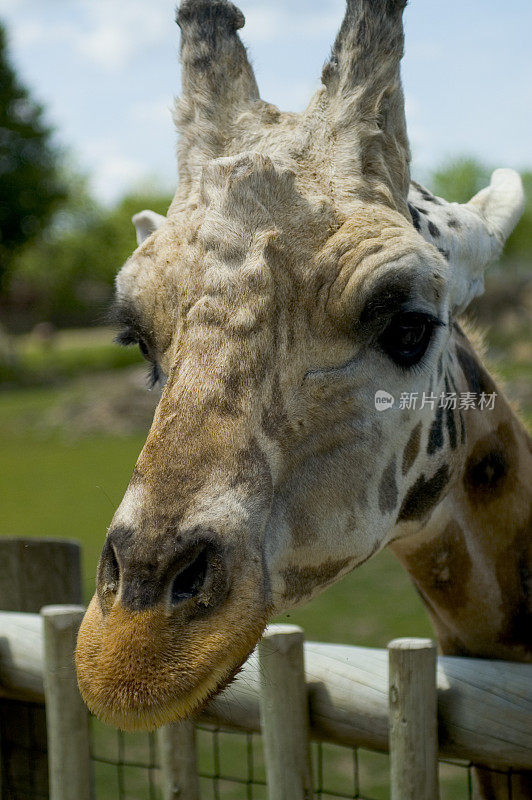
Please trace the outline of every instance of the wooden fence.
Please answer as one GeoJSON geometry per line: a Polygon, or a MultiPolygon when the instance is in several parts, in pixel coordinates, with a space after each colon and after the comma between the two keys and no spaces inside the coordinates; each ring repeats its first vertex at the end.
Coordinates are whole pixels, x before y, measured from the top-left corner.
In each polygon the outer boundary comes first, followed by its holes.
{"type": "MultiPolygon", "coordinates": [[[[242,731],[262,732],[269,800],[309,800],[314,796],[308,744],[311,739],[390,752],[391,800],[435,800],[438,796],[438,757],[449,757],[504,770],[532,770],[532,667],[528,665],[462,658],[436,657],[435,647],[429,640],[403,639],[390,643],[388,651],[304,642],[303,631],[293,626],[271,626],[235,681],[209,704],[200,720],[242,731]]],[[[73,656],[76,635],[84,610],[80,605],[45,606],[40,613],[0,611],[0,697],[45,704],[46,714],[49,785],[32,796],[49,796],[54,800],[90,800],[93,796],[87,712],[77,690],[73,656]]],[[[198,800],[199,793],[193,725],[187,723],[168,726],[157,731],[164,800],[198,800]]]]}

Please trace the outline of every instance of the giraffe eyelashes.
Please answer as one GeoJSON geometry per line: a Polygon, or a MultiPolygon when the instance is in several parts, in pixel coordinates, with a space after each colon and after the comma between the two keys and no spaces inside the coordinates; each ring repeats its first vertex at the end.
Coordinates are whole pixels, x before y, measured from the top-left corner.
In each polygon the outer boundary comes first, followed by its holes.
{"type": "Polygon", "coordinates": [[[142,338],[131,328],[126,328],[115,337],[115,342],[122,346],[129,346],[137,344],[142,355],[149,364],[148,381],[148,388],[151,390],[162,380],[163,374],[157,362],[150,352],[150,348],[142,338]]]}
{"type": "Polygon", "coordinates": [[[162,371],[159,366],[156,362],[152,362],[149,367],[148,376],[148,389],[151,390],[160,383],[164,385],[163,379],[163,375],[162,371]]]}
{"type": "Polygon", "coordinates": [[[402,312],[393,316],[379,339],[379,344],[387,355],[399,366],[406,369],[416,366],[423,358],[429,346],[436,328],[445,325],[442,321],[431,315],[419,312],[402,312]]]}

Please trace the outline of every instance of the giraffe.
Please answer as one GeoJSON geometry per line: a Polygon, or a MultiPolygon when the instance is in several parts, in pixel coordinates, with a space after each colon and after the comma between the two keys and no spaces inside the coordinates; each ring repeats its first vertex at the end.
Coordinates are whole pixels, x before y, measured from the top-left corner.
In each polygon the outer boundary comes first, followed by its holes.
{"type": "MultiPolygon", "coordinates": [[[[114,314],[121,344],[137,343],[163,389],[149,434],[108,532],[98,566],[96,591],[80,628],[76,656],[80,689],[89,707],[104,720],[125,730],[146,729],[191,715],[231,680],[256,644],[270,617],[308,600],[388,545],[409,571],[430,613],[442,652],[532,662],[530,525],[532,454],[525,428],[483,365],[477,347],[460,323],[460,315],[482,290],[485,265],[497,257],[523,210],[521,179],[512,170],[496,170],[489,186],[464,205],[448,203],[411,181],[400,67],[403,50],[402,14],[407,0],[347,0],[346,13],[316,93],[303,113],[284,113],[261,99],[239,32],[245,18],[229,0],[183,0],[176,16],[181,30],[182,94],[176,106],[179,185],[166,217],[145,210],[134,217],[139,245],[117,276],[114,314]],[[470,392],[494,399],[492,408],[463,408],[437,399],[470,392]],[[424,397],[416,407],[399,400],[406,395],[424,397]]],[[[504,797],[484,777],[484,797],[504,797]]]]}

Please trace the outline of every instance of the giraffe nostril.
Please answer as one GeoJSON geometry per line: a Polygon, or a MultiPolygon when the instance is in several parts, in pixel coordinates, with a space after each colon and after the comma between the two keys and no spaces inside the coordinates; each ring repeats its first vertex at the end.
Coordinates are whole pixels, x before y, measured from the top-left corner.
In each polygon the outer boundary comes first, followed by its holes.
{"type": "Polygon", "coordinates": [[[114,547],[108,538],[104,545],[101,555],[98,568],[98,593],[103,601],[111,595],[118,592],[120,577],[120,570],[114,547]]]}
{"type": "Polygon", "coordinates": [[[204,547],[189,565],[176,575],[172,582],[171,591],[171,602],[175,605],[198,595],[205,583],[209,566],[208,555],[208,548],[204,547]]]}
{"type": "Polygon", "coordinates": [[[120,576],[120,572],[119,567],[114,548],[111,545],[110,552],[109,562],[108,569],[108,577],[107,588],[111,591],[117,592],[120,576]]]}

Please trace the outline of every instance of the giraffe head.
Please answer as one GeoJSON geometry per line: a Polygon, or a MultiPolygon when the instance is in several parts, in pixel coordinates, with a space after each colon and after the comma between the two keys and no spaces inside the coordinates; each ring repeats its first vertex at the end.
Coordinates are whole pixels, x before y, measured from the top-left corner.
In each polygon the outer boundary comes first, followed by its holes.
{"type": "Polygon", "coordinates": [[[135,217],[139,246],[116,278],[116,310],[123,342],[137,342],[164,386],[151,429],[124,497],[112,521],[98,567],[97,589],[80,630],[77,654],[80,687],[89,706],[102,718],[125,729],[148,728],[192,714],[233,676],[256,643],[269,617],[309,598],[384,547],[402,525],[438,500],[449,481],[450,469],[441,448],[412,497],[411,478],[403,464],[417,454],[421,429],[430,423],[431,407],[415,411],[395,405],[384,413],[375,400],[379,389],[394,397],[435,387],[454,316],[481,287],[483,266],[497,254],[518,216],[522,196],[516,175],[498,171],[490,187],[462,208],[431,198],[443,215],[438,225],[420,222],[408,208],[409,154],[399,69],[403,46],[402,13],[406,0],[350,0],[322,85],[303,114],[284,114],[261,100],[237,30],[244,24],[243,15],[227,0],[184,0],[179,10],[183,91],[177,107],[179,186],[166,218],[145,211],[135,217]]]}

